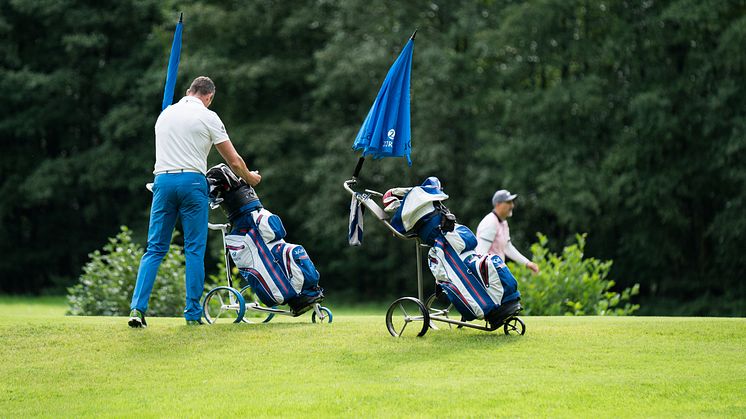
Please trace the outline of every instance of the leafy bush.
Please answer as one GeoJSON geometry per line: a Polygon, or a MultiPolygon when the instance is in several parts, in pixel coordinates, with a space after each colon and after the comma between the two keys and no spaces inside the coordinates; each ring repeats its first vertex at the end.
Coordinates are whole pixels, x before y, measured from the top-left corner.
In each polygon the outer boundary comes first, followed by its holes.
{"type": "MultiPolygon", "coordinates": [[[[85,265],[78,284],[68,289],[69,315],[93,315],[124,316],[130,312],[130,302],[136,281],[139,264],[144,251],[142,247],[132,242],[131,231],[123,225],[120,232],[107,243],[101,251],[97,250],[89,255],[90,261],[85,265]]],[[[171,244],[169,251],[160,266],[149,304],[148,316],[180,316],[183,312],[185,296],[185,259],[182,249],[178,246],[171,244]]]]}
{"type": "Polygon", "coordinates": [[[548,242],[547,237],[538,233],[539,242],[531,246],[533,261],[539,265],[541,269],[539,274],[534,275],[528,268],[509,262],[509,268],[518,280],[522,301],[526,314],[537,315],[629,315],[639,309],[639,305],[630,303],[630,297],[639,294],[639,283],[619,293],[611,290],[616,282],[606,279],[613,261],[602,261],[592,258],[582,258],[587,235],[576,234],[577,243],[564,248],[561,255],[550,252],[546,246],[548,242]]]}
{"type": "MultiPolygon", "coordinates": [[[[213,288],[219,286],[228,286],[225,263],[222,261],[217,264],[217,272],[213,274],[208,274],[206,277],[204,291],[207,292],[213,288]]],[[[231,265],[231,275],[233,288],[240,290],[245,285],[245,281],[241,276],[237,267],[231,265]]]]}

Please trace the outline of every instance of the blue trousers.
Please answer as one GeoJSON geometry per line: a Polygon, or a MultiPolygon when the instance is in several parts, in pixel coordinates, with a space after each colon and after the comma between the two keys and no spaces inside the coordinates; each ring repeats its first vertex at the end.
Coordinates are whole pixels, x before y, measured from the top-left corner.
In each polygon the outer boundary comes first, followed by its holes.
{"type": "Polygon", "coordinates": [[[147,249],[141,260],[136,284],[133,294],[130,307],[145,313],[158,269],[161,262],[168,251],[177,216],[181,218],[184,234],[184,248],[186,260],[186,307],[184,313],[186,320],[200,320],[202,313],[200,302],[204,287],[204,259],[208,228],[208,188],[205,176],[199,173],[162,173],[155,177],[153,188],[153,198],[150,216],[147,249]]]}

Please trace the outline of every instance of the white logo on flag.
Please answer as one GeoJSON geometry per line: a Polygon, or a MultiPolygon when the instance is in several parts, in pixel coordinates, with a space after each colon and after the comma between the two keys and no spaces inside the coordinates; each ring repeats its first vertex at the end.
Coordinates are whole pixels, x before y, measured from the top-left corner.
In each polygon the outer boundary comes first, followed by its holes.
{"type": "Polygon", "coordinates": [[[394,129],[390,129],[388,132],[388,138],[392,140],[394,140],[395,134],[396,136],[396,131],[394,129]]]}

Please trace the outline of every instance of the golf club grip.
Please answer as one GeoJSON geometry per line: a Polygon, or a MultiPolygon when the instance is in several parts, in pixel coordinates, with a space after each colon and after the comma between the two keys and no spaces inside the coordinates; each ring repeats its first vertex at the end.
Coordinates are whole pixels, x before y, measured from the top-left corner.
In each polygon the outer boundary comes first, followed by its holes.
{"type": "Polygon", "coordinates": [[[354,171],[353,177],[357,178],[360,172],[363,165],[365,159],[364,157],[360,157],[354,171]]]}

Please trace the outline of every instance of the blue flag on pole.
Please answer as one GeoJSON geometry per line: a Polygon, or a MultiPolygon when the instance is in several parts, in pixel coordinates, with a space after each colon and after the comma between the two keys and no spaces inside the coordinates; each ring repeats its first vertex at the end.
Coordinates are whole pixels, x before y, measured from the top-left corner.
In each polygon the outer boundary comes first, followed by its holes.
{"type": "Polygon", "coordinates": [[[182,30],[183,26],[182,21],[183,14],[181,14],[175,30],[174,35],[167,72],[162,105],[162,111],[173,103],[173,99],[178,70],[182,40],[182,30]]]}
{"type": "Polygon", "coordinates": [[[376,158],[405,156],[411,167],[410,91],[410,84],[411,66],[414,42],[414,35],[412,35],[397,59],[391,67],[365,120],[362,125],[353,145],[353,150],[363,150],[363,157],[370,156],[376,158]]]}

